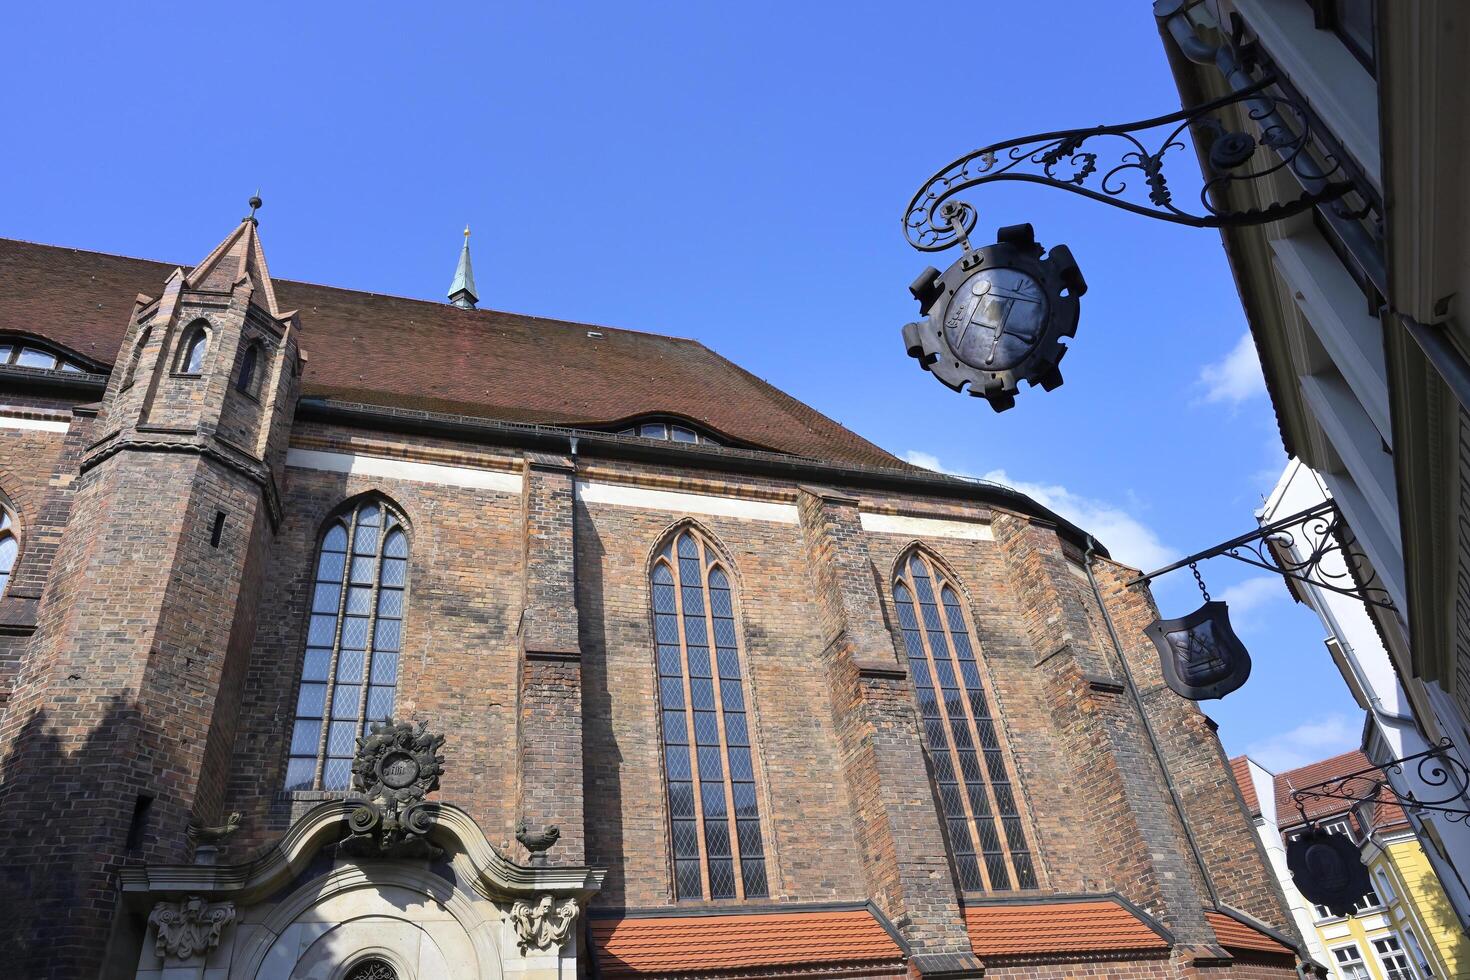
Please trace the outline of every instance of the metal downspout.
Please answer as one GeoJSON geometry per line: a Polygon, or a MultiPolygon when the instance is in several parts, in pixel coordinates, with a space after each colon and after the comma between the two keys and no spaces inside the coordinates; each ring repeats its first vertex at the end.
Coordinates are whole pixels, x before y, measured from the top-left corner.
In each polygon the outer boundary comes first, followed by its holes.
{"type": "Polygon", "coordinates": [[[1194,859],[1201,873],[1214,908],[1220,907],[1219,895],[1212,880],[1180,796],[1147,711],[1138,692],[1129,663],[1093,572],[1093,558],[1096,542],[1089,533],[1084,558],[1084,566],[1088,580],[1102,615],[1114,648],[1123,669],[1127,689],[1140,715],[1153,752],[1159,762],[1167,788],[1177,811],[1194,859]]]}

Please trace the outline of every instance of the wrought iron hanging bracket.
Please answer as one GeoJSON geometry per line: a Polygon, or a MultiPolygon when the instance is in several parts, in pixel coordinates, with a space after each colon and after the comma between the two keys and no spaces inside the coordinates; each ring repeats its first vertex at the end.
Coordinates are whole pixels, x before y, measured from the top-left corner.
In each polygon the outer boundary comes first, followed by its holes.
{"type": "Polygon", "coordinates": [[[931,176],[913,197],[903,217],[908,242],[919,251],[940,251],[965,241],[978,220],[974,208],[953,196],[967,189],[995,181],[1023,181],[1064,190],[1142,215],[1198,228],[1267,224],[1344,196],[1356,188],[1329,143],[1318,136],[1316,122],[1305,103],[1279,86],[1275,73],[1268,71],[1258,80],[1216,100],[1157,117],[1124,124],[1057,131],[995,143],[962,156],[931,176]],[[1169,151],[1189,148],[1182,135],[1191,127],[1206,150],[1203,154],[1207,172],[1197,209],[1177,206],[1164,168],[1169,151]],[[1298,197],[1258,208],[1234,209],[1227,200],[1230,186],[1265,181],[1285,170],[1304,188],[1298,197]],[[1217,113],[1240,104],[1262,135],[1232,130],[1217,113]]]}
{"type": "Polygon", "coordinates": [[[1410,811],[1425,811],[1443,814],[1452,822],[1464,822],[1470,818],[1470,808],[1467,804],[1466,791],[1470,786],[1470,769],[1448,752],[1454,744],[1447,737],[1428,750],[1398,759],[1381,766],[1373,766],[1330,780],[1293,790],[1292,799],[1305,821],[1311,823],[1306,814],[1306,804],[1313,799],[1327,799],[1361,803],[1381,801],[1385,790],[1396,804],[1410,811]],[[1445,792],[1423,799],[1409,791],[1401,792],[1392,785],[1388,776],[1406,773],[1410,768],[1419,781],[1430,789],[1442,787],[1445,792]]]}
{"type": "Polygon", "coordinates": [[[1386,609],[1395,608],[1388,592],[1378,582],[1377,575],[1354,547],[1354,540],[1333,501],[1328,501],[1262,526],[1255,530],[1132,579],[1128,586],[1140,585],[1165,574],[1214,557],[1227,557],[1299,582],[1357,599],[1368,605],[1386,609]],[[1305,556],[1298,559],[1294,550],[1300,537],[1307,550],[1305,556]],[[1341,560],[1342,568],[1324,567],[1324,562],[1334,556],[1341,560]]]}

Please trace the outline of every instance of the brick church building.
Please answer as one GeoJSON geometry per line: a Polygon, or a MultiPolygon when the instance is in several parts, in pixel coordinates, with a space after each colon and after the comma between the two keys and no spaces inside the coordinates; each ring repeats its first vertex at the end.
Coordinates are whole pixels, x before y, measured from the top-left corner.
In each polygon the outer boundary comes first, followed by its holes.
{"type": "Polygon", "coordinates": [[[169,980],[662,980],[666,978],[1293,977],[1299,943],[1207,717],[1165,689],[1144,627],[1156,615],[1150,596],[1082,530],[1016,491],[915,469],[691,340],[477,309],[467,243],[448,304],[272,279],[253,216],[192,267],[0,239],[0,948],[11,976],[169,980]]]}

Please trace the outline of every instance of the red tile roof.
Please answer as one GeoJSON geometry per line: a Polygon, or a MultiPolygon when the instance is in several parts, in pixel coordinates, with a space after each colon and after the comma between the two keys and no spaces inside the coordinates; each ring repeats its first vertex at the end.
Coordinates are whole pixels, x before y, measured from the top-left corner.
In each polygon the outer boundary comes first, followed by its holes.
{"type": "Polygon", "coordinates": [[[1216,911],[1206,910],[1205,916],[1215,933],[1220,945],[1229,951],[1243,951],[1295,955],[1295,949],[1268,934],[1229,915],[1216,911]]]}
{"type": "Polygon", "coordinates": [[[1231,771],[1236,783],[1239,788],[1250,815],[1254,817],[1262,815],[1261,805],[1256,792],[1254,782],[1250,775],[1249,762],[1246,756],[1238,756],[1230,760],[1231,771]]]}
{"type": "Polygon", "coordinates": [[[903,972],[903,951],[869,910],[860,908],[846,910],[607,918],[592,918],[589,928],[599,974],[605,977],[623,977],[735,971],[775,967],[801,967],[804,972],[823,967],[845,967],[855,963],[892,965],[895,972],[903,972]]]}
{"type": "Polygon", "coordinates": [[[1115,899],[1030,903],[968,905],[964,911],[973,952],[982,959],[995,957],[1126,951],[1167,950],[1170,944],[1156,931],[1115,899]]]}
{"type": "MultiPolygon", "coordinates": [[[[274,279],[280,308],[301,312],[301,346],[311,355],[303,381],[304,395],[520,422],[596,427],[644,414],[662,413],[694,419],[732,441],[833,462],[905,467],[890,454],[723,358],[696,341],[599,326],[600,337],[588,337],[589,325],[488,310],[462,310],[451,305],[274,279]]],[[[174,265],[87,251],[0,239],[0,328],[38,333],[104,365],[115,361],[136,294],[157,296],[174,265]]]]}
{"type": "MultiPolygon", "coordinates": [[[[1292,791],[1341,777],[1372,766],[1366,756],[1360,750],[1354,750],[1309,765],[1277,774],[1274,780],[1277,820],[1282,828],[1302,824],[1302,816],[1292,798],[1292,791]]],[[[1353,801],[1327,798],[1308,798],[1303,801],[1307,819],[1316,820],[1349,812],[1354,806],[1353,801]]]]}

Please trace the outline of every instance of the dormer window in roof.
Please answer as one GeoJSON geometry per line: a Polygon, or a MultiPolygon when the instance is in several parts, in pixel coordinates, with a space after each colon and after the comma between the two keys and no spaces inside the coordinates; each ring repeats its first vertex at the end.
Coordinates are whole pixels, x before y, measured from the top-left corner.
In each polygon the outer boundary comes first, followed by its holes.
{"type": "Polygon", "coordinates": [[[59,352],[30,339],[8,338],[0,338],[0,364],[45,370],[57,370],[70,373],[86,373],[87,369],[59,352]]]}
{"type": "Polygon", "coordinates": [[[720,441],[684,423],[669,419],[647,419],[633,426],[618,430],[617,434],[684,443],[712,445],[723,445],[720,441]]]}

